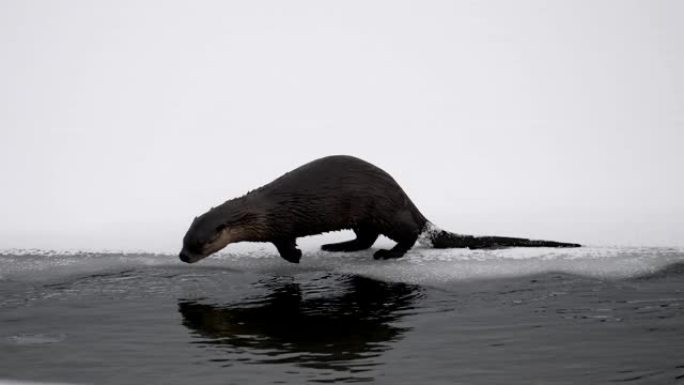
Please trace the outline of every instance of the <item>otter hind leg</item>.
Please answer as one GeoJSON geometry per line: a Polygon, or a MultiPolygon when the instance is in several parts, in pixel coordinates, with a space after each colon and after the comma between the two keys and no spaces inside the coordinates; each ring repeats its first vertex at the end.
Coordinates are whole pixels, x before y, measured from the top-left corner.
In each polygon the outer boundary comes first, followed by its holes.
{"type": "Polygon", "coordinates": [[[417,222],[410,211],[400,211],[395,218],[396,222],[392,223],[390,227],[386,228],[382,233],[398,243],[390,250],[380,249],[374,253],[374,259],[395,259],[400,258],[410,250],[416,242],[420,233],[422,230],[423,224],[417,222]]]}
{"type": "Polygon", "coordinates": [[[388,250],[384,249],[377,250],[374,254],[374,259],[379,260],[395,259],[400,258],[410,249],[411,249],[417,240],[417,236],[413,237],[410,237],[399,241],[393,248],[388,250]]]}
{"type": "Polygon", "coordinates": [[[336,252],[350,252],[364,250],[370,248],[379,236],[379,232],[369,229],[355,229],[354,231],[357,237],[356,239],[339,243],[327,244],[321,246],[321,250],[336,252]]]}
{"type": "Polygon", "coordinates": [[[293,239],[283,240],[274,241],[273,243],[277,249],[281,257],[287,261],[293,263],[299,263],[302,254],[301,250],[297,248],[296,241],[293,237],[293,239]]]}

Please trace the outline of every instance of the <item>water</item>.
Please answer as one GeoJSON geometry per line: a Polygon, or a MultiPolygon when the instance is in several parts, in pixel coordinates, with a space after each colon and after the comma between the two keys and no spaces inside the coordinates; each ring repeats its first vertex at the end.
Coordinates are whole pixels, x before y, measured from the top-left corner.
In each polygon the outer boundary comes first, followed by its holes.
{"type": "Polygon", "coordinates": [[[299,266],[285,263],[268,247],[211,257],[195,265],[184,265],[174,255],[22,252],[0,254],[0,381],[118,384],[126,383],[205,384],[351,383],[366,382],[393,384],[527,384],[630,383],[647,384],[684,383],[684,252],[679,249],[632,248],[518,249],[487,251],[415,249],[402,260],[372,261],[372,251],[347,254],[324,253],[309,248],[299,266]]]}

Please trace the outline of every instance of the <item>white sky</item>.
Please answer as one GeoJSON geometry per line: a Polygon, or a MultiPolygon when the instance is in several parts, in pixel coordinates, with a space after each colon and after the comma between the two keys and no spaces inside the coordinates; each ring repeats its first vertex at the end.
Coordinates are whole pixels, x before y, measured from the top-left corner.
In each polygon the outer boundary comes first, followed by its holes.
{"type": "Polygon", "coordinates": [[[680,1],[319,1],[0,1],[0,248],[106,249],[176,251],[192,218],[212,206],[263,184],[301,164],[324,155],[344,153],[365,158],[393,174],[426,216],[444,228],[464,233],[523,236],[606,245],[684,245],[684,154],[684,2],[680,1]]]}

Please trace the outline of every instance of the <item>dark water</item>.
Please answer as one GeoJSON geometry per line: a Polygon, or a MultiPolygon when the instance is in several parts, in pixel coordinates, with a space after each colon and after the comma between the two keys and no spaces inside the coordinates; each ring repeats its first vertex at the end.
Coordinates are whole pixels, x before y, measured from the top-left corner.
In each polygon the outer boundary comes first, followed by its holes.
{"type": "Polygon", "coordinates": [[[0,283],[0,380],[110,384],[149,383],[178,384],[373,383],[402,384],[601,384],[605,383],[684,384],[684,256],[678,251],[640,252],[636,254],[620,251],[600,258],[593,254],[514,257],[488,254],[429,255],[381,266],[360,253],[347,261],[320,255],[310,265],[290,266],[274,258],[231,257],[186,267],[165,256],[83,255],[2,255],[0,283]],[[470,273],[457,279],[445,269],[459,269],[470,273]],[[579,275],[588,269],[603,270],[601,276],[579,275]],[[516,274],[501,274],[500,265],[506,266],[516,274]]]}

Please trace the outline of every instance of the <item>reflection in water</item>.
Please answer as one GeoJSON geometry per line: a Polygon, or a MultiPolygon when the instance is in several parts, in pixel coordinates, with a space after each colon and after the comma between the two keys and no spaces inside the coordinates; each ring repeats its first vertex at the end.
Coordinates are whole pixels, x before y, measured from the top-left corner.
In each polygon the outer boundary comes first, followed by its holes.
{"type": "Polygon", "coordinates": [[[266,284],[267,294],[256,300],[236,304],[214,305],[189,301],[179,301],[179,310],[183,318],[183,325],[205,338],[202,342],[212,346],[221,345],[229,353],[241,353],[241,360],[245,359],[244,352],[253,356],[250,361],[260,363],[292,363],[302,367],[325,369],[364,371],[363,367],[372,364],[361,360],[373,357],[390,348],[390,343],[399,339],[406,329],[394,324],[410,310],[413,302],[420,293],[419,287],[400,283],[388,283],[358,276],[328,277],[303,285],[275,280],[266,284]]]}

